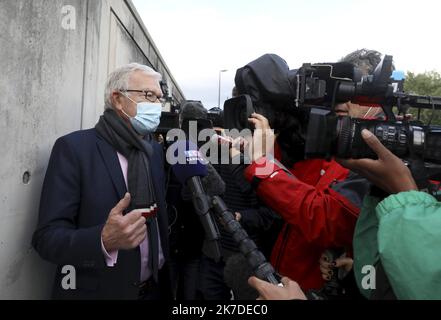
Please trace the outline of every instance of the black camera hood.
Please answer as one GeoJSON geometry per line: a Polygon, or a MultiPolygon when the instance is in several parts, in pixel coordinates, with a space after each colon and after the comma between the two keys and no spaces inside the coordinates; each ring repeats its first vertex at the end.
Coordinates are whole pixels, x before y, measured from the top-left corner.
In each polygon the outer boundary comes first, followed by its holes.
{"type": "Polygon", "coordinates": [[[261,101],[270,102],[280,102],[291,101],[295,98],[292,89],[289,78],[290,70],[285,60],[275,54],[266,54],[249,63],[236,71],[235,82],[239,94],[246,94],[250,96],[253,102],[261,101]]]}

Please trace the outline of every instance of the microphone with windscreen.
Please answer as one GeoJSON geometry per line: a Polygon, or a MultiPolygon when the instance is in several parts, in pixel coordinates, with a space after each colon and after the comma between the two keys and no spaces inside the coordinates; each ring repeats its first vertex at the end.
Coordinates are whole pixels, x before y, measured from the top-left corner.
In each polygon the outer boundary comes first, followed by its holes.
{"type": "Polygon", "coordinates": [[[240,251],[244,256],[254,274],[259,278],[274,284],[280,285],[280,276],[275,271],[271,264],[267,262],[265,257],[258,249],[254,242],[236,219],[234,214],[228,208],[223,200],[217,195],[210,197],[205,191],[201,182],[201,177],[205,176],[210,177],[207,184],[214,185],[224,185],[224,183],[219,175],[208,175],[207,162],[201,155],[194,144],[188,141],[178,141],[175,146],[181,155],[178,163],[172,166],[173,172],[179,181],[190,188],[192,195],[192,201],[196,211],[200,217],[206,233],[207,241],[207,247],[204,253],[208,252],[207,256],[212,257],[217,257],[219,245],[219,232],[210,214],[211,209],[227,231],[230,233],[237,244],[240,251]]]}
{"type": "Polygon", "coordinates": [[[254,274],[245,257],[242,253],[236,253],[227,259],[224,269],[224,280],[226,284],[233,292],[234,296],[234,300],[255,300],[259,297],[259,293],[252,287],[248,283],[248,278],[254,275],[254,274]]]}
{"type": "Polygon", "coordinates": [[[236,219],[234,214],[228,208],[223,200],[218,196],[214,196],[211,201],[216,217],[221,220],[224,227],[232,236],[232,237],[237,244],[240,251],[244,256],[255,276],[261,279],[277,285],[281,286],[281,277],[275,271],[273,267],[266,259],[262,252],[258,248],[254,241],[250,238],[242,226],[236,219]]]}
{"type": "MultiPolygon", "coordinates": [[[[220,243],[220,234],[216,224],[211,214],[211,210],[210,198],[206,191],[200,178],[204,179],[206,185],[209,185],[212,192],[217,194],[216,190],[212,187],[214,184],[210,182],[212,174],[208,175],[209,171],[205,162],[198,150],[195,144],[189,141],[176,141],[174,145],[177,151],[176,155],[178,162],[171,167],[178,181],[183,185],[189,189],[189,193],[195,210],[199,218],[205,233],[205,237],[202,250],[204,254],[217,262],[220,261],[221,256],[220,243]]],[[[223,186],[219,184],[219,189],[223,186]]]]}

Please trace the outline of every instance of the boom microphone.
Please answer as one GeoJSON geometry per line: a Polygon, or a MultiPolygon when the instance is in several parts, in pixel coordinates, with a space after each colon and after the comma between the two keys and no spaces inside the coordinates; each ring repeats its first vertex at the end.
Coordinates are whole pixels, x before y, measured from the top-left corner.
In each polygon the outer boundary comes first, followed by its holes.
{"type": "Polygon", "coordinates": [[[248,278],[254,275],[253,271],[245,257],[242,253],[237,253],[228,258],[225,264],[224,271],[224,280],[228,287],[232,289],[234,296],[234,300],[256,300],[259,295],[257,291],[248,284],[248,278]]]}
{"type": "Polygon", "coordinates": [[[243,255],[251,268],[252,271],[258,278],[280,286],[280,276],[275,271],[272,265],[268,262],[263,254],[259,250],[253,240],[249,238],[247,233],[236,219],[232,212],[228,208],[223,200],[219,196],[214,196],[212,200],[213,209],[216,215],[222,222],[225,228],[232,236],[232,237],[237,244],[240,251],[243,255]]]}

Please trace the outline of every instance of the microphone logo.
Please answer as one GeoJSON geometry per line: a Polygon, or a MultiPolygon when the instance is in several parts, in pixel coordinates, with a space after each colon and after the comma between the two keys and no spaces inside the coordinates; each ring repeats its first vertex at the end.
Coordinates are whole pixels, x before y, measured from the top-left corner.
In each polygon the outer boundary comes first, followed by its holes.
{"type": "Polygon", "coordinates": [[[186,162],[192,164],[199,162],[203,164],[208,164],[208,162],[202,155],[198,150],[186,150],[185,152],[186,162]]]}

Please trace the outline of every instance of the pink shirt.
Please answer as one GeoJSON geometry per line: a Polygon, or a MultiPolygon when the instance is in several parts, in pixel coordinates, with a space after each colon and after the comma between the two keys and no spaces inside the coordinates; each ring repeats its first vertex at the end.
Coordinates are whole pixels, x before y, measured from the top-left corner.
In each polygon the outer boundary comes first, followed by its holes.
{"type": "MultiPolygon", "coordinates": [[[[142,282],[150,278],[152,274],[152,271],[149,267],[149,263],[148,259],[149,255],[149,250],[148,235],[144,240],[139,246],[140,247],[141,263],[141,268],[140,281],[142,282]]],[[[113,251],[109,252],[106,251],[103,244],[101,239],[101,244],[103,253],[105,257],[107,266],[112,268],[117,262],[118,254],[118,250],[113,251]]],[[[128,161],[124,156],[119,153],[117,153],[126,185],[127,188],[127,177],[128,161]]],[[[159,260],[159,269],[161,269],[164,263],[164,257],[161,243],[159,235],[159,228],[158,226],[159,260]]]]}

